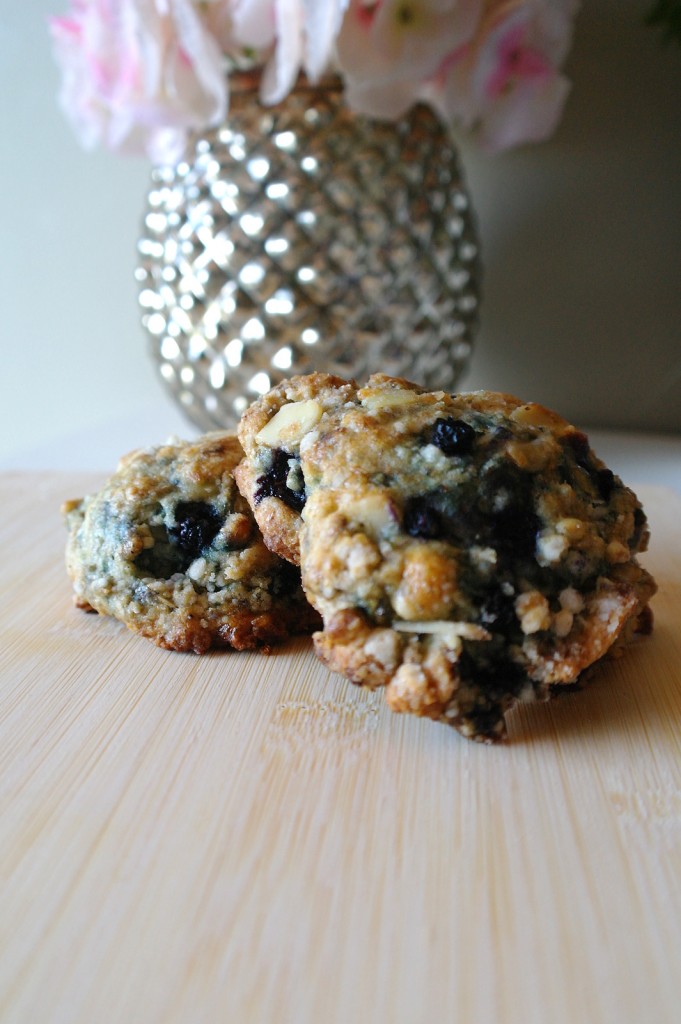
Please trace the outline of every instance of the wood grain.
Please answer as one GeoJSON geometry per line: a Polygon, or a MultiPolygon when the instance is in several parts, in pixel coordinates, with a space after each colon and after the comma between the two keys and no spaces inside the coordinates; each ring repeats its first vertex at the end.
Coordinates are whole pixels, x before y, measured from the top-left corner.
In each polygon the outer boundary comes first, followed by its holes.
{"type": "Polygon", "coordinates": [[[681,500],[667,491],[640,488],[652,521],[653,543],[645,560],[658,579],[655,634],[606,666],[583,693],[513,712],[510,743],[494,748],[475,746],[444,727],[388,713],[380,696],[355,689],[317,663],[306,641],[297,642],[270,656],[228,652],[199,657],[163,652],[111,621],[74,610],[65,573],[59,503],[94,484],[93,478],[6,474],[0,488],[2,553],[0,701],[0,1018],[3,1023],[250,1024],[408,1024],[458,1021],[468,1024],[663,1024],[679,1021],[681,928],[681,534],[681,500]]]}

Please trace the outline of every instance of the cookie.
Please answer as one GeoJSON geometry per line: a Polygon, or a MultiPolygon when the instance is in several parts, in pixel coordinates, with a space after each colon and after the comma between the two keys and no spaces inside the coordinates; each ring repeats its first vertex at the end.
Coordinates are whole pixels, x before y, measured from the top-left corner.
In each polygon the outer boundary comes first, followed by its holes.
{"type": "Polygon", "coordinates": [[[63,509],[68,531],[66,562],[78,607],[112,616],[165,649],[201,653],[216,645],[240,649],[267,647],[295,633],[311,632],[320,622],[301,591],[299,571],[267,550],[248,506],[237,490],[232,472],[243,454],[234,434],[214,432],[192,443],[176,442],[132,453],[121,460],[115,473],[97,494],[66,503],[63,509]]]}
{"type": "Polygon", "coordinates": [[[315,373],[305,376],[297,376],[284,381],[250,406],[243,415],[238,427],[239,438],[245,453],[243,461],[236,467],[235,475],[240,491],[248,500],[268,547],[282,557],[296,564],[300,562],[299,535],[302,523],[301,514],[306,498],[305,486],[301,471],[299,449],[301,439],[315,429],[321,420],[332,422],[344,404],[354,402],[357,389],[355,383],[329,374],[315,373]]]}
{"type": "Polygon", "coordinates": [[[635,557],[648,546],[646,515],[635,495],[594,454],[584,433],[550,410],[507,395],[482,391],[465,394],[428,393],[409,382],[375,374],[364,387],[320,374],[285,381],[247,411],[239,430],[246,457],[235,473],[271,547],[301,566],[305,594],[323,618],[324,628],[314,636],[317,653],[328,666],[358,684],[384,688],[390,708],[447,722],[468,737],[492,742],[505,734],[504,714],[517,700],[545,698],[578,682],[588,668],[651,624],[648,602],[656,585],[635,557]]]}

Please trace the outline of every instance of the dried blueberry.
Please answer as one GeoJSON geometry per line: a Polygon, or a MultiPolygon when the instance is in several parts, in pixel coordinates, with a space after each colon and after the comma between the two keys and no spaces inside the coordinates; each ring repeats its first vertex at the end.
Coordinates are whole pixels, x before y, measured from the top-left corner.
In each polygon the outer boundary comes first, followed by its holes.
{"type": "Polygon", "coordinates": [[[277,574],[273,574],[272,582],[270,586],[270,592],[276,596],[282,595],[287,596],[292,596],[300,585],[300,572],[299,568],[290,563],[282,561],[278,568],[277,574]]]}
{"type": "Polygon", "coordinates": [[[538,533],[541,526],[539,518],[530,510],[516,509],[502,516],[497,520],[496,545],[501,552],[507,555],[519,555],[523,557],[528,557],[534,553],[538,533]]]}
{"type": "Polygon", "coordinates": [[[503,732],[503,704],[487,706],[476,706],[465,716],[465,720],[471,724],[472,734],[480,740],[496,741],[503,732]]]}
{"type": "Polygon", "coordinates": [[[443,524],[441,514],[430,504],[426,498],[414,497],[407,500],[404,511],[403,523],[405,531],[411,536],[429,539],[436,539],[442,536],[443,530],[443,524]]]}
{"type": "Polygon", "coordinates": [[[483,656],[474,655],[466,644],[459,660],[459,671],[462,679],[467,682],[471,682],[491,704],[503,700],[508,694],[518,694],[528,679],[522,667],[509,659],[502,641],[494,639],[486,643],[486,650],[490,651],[483,656]]]}
{"type": "Polygon", "coordinates": [[[638,550],[647,524],[647,519],[642,507],[636,507],[633,514],[634,524],[634,530],[631,538],[629,542],[630,546],[633,550],[638,550]]]}
{"type": "Polygon", "coordinates": [[[594,481],[599,495],[604,502],[608,502],[610,499],[615,486],[615,477],[612,471],[606,468],[602,468],[597,470],[594,474],[594,481]]]}
{"type": "Polygon", "coordinates": [[[574,455],[577,463],[585,467],[588,461],[590,453],[590,448],[588,436],[580,431],[575,431],[568,434],[565,438],[566,443],[568,444],[574,455]]]}
{"type": "Polygon", "coordinates": [[[447,418],[438,418],[433,425],[430,441],[447,455],[465,455],[471,451],[476,437],[476,430],[464,421],[451,417],[447,418]]]}
{"type": "Polygon", "coordinates": [[[616,478],[612,471],[605,467],[599,468],[595,467],[594,462],[595,458],[590,448],[587,436],[579,431],[567,436],[567,441],[574,454],[577,465],[587,473],[600,498],[605,502],[610,501],[616,482],[616,478]]]}
{"type": "Polygon", "coordinates": [[[290,463],[292,456],[283,449],[275,449],[272,454],[272,462],[267,472],[258,478],[254,498],[256,505],[266,497],[276,497],[297,513],[303,510],[306,498],[304,490],[294,490],[286,485],[290,472],[290,463]]]}
{"type": "Polygon", "coordinates": [[[501,589],[495,589],[482,602],[480,610],[480,621],[482,625],[488,627],[494,632],[508,634],[518,627],[518,621],[515,611],[513,595],[505,595],[501,589]]]}
{"type": "Polygon", "coordinates": [[[527,556],[533,552],[540,523],[534,510],[532,481],[529,476],[502,464],[495,464],[482,475],[479,487],[478,500],[480,511],[488,518],[487,535],[488,542],[498,551],[510,556],[516,555],[527,556]]]}
{"type": "Polygon", "coordinates": [[[183,501],[178,503],[175,509],[175,525],[168,528],[168,532],[170,539],[179,549],[192,558],[197,557],[211,542],[219,530],[222,523],[221,517],[217,511],[212,505],[199,501],[183,501]]]}
{"type": "Polygon", "coordinates": [[[579,679],[571,682],[555,684],[550,684],[548,687],[548,693],[550,698],[552,699],[583,690],[583,686],[579,679]]]}
{"type": "MultiPolygon", "coordinates": [[[[578,464],[587,475],[591,487],[596,493],[599,499],[606,503],[610,501],[616,483],[616,479],[612,471],[606,468],[597,468],[587,462],[578,464]]],[[[568,476],[568,482],[573,483],[573,479],[568,476]]]]}
{"type": "Polygon", "coordinates": [[[508,464],[496,461],[483,467],[478,487],[478,501],[480,509],[487,515],[496,516],[506,513],[513,509],[517,509],[527,504],[529,487],[527,476],[517,469],[508,464]]]}

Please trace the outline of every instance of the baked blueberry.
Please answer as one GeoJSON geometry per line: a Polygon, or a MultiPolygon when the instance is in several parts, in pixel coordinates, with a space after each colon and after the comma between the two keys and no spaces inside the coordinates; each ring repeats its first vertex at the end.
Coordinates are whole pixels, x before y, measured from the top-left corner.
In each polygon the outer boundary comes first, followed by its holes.
{"type": "Polygon", "coordinates": [[[430,439],[433,444],[448,455],[464,455],[470,452],[475,441],[476,433],[475,429],[464,421],[453,417],[440,417],[434,423],[430,439]]]}
{"type": "Polygon", "coordinates": [[[215,507],[205,502],[199,501],[180,501],[175,508],[174,512],[175,524],[169,527],[169,534],[174,543],[186,554],[192,558],[197,557],[211,542],[220,528],[222,520],[215,507]]]}
{"type": "Polygon", "coordinates": [[[404,530],[412,537],[419,537],[427,539],[435,539],[441,537],[443,532],[443,525],[442,518],[437,509],[431,506],[426,498],[416,497],[407,500],[404,512],[404,530]]]}
{"type": "Polygon", "coordinates": [[[292,476],[296,479],[295,467],[299,467],[297,460],[292,459],[291,455],[282,449],[277,449],[272,452],[271,464],[265,473],[258,477],[254,494],[254,500],[257,505],[266,497],[275,497],[281,500],[290,508],[297,512],[302,511],[305,503],[305,493],[301,478],[295,480],[299,488],[289,487],[289,482],[292,476]]]}

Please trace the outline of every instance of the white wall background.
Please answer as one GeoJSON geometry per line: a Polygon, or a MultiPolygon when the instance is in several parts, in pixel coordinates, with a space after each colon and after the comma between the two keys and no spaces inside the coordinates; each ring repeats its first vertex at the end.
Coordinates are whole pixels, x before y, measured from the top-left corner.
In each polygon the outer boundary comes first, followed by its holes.
{"type": "MultiPolygon", "coordinates": [[[[553,141],[498,158],[486,157],[464,142],[461,153],[479,220],[485,267],[483,317],[472,366],[463,386],[502,389],[552,405],[581,425],[681,432],[681,47],[662,46],[658,34],[642,26],[647,0],[585,0],[568,69],[575,85],[562,123],[553,141]]],[[[183,428],[182,418],[156,377],[139,322],[134,278],[135,247],[149,170],[146,162],[81,151],[56,105],[58,81],[46,27],[47,15],[64,11],[66,0],[0,1],[0,77],[2,244],[0,251],[0,463],[12,466],[36,451],[46,465],[58,465],[62,446],[81,444],[84,464],[96,464],[96,445],[105,439],[120,452],[183,428]]]]}

